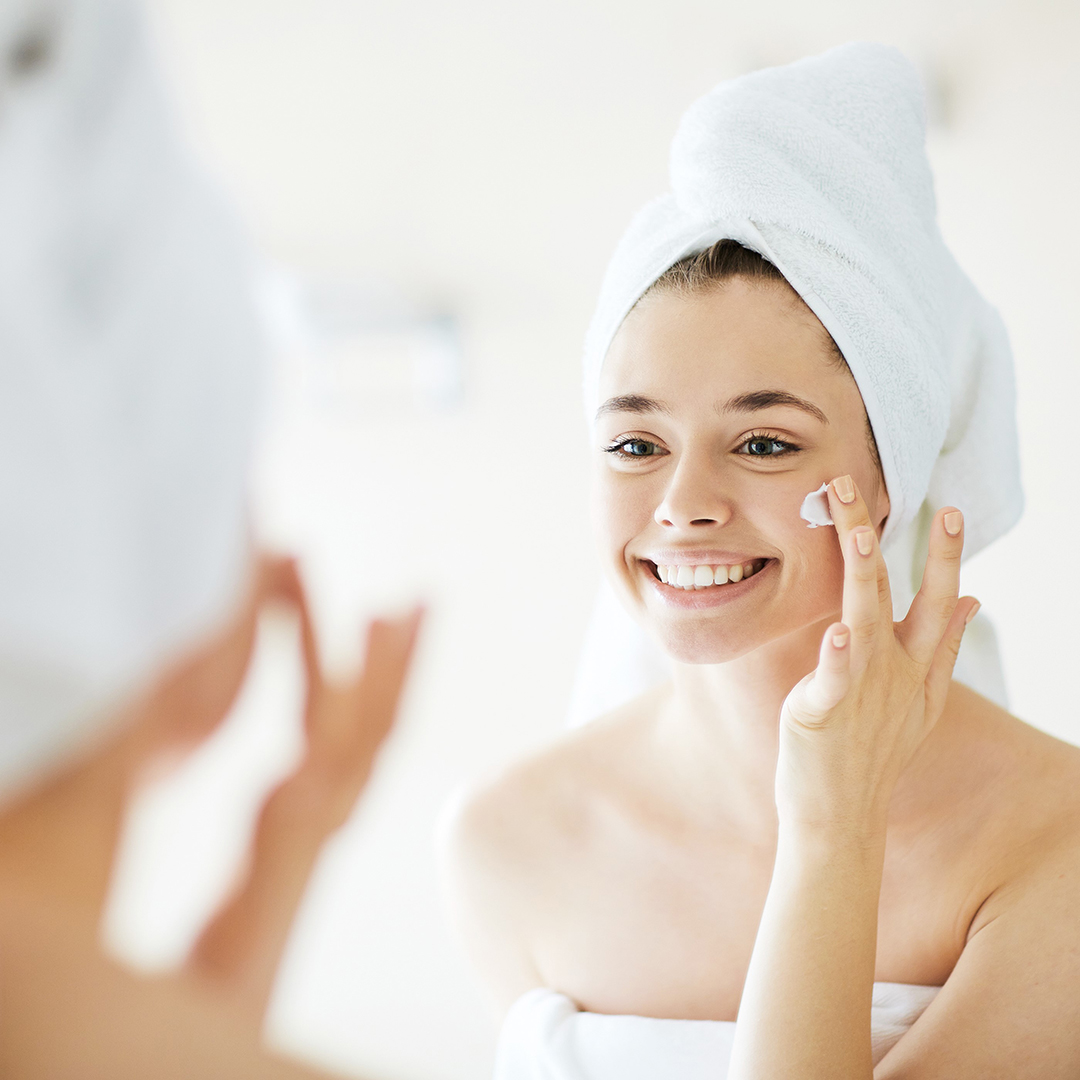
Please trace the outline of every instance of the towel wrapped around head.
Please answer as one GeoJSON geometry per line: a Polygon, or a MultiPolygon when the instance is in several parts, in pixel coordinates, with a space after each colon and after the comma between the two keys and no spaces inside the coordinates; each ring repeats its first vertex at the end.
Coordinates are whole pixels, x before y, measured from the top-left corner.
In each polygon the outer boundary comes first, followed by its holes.
{"type": "Polygon", "coordinates": [[[0,15],[0,403],[0,799],[77,751],[116,713],[118,703],[231,610],[244,586],[250,557],[245,495],[263,344],[254,309],[247,246],[235,223],[187,157],[157,83],[138,10],[130,0],[19,0],[0,15]]]}
{"type": "MultiPolygon", "coordinates": [[[[882,537],[898,611],[905,611],[921,578],[926,532],[934,509],[952,503],[965,511],[965,555],[973,554],[1010,529],[1022,511],[1011,350],[1000,318],[961,270],[939,233],[931,172],[925,150],[925,105],[915,67],[892,47],[863,43],[841,46],[822,55],[724,82],[691,106],[675,134],[670,163],[672,190],[640,211],[618,246],[607,271],[585,349],[585,404],[590,421],[597,407],[600,370],[612,340],[628,312],[661,274],[681,259],[729,237],[773,262],[834,338],[858,385],[877,444],[891,509],[882,537]]],[[[605,639],[627,644],[627,626],[611,634],[614,606],[605,598],[589,639],[571,717],[579,720],[641,688],[642,672],[658,666],[644,661],[650,647],[639,641],[632,688],[617,669],[625,660],[603,656],[605,639]]],[[[992,632],[984,620],[967,638],[958,672],[990,697],[1002,699],[1003,689],[992,632]]]]}

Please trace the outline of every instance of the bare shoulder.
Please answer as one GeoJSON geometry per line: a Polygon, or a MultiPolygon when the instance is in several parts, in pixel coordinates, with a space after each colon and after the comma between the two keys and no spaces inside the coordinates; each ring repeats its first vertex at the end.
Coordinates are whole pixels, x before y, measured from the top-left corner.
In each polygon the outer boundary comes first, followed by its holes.
{"type": "Polygon", "coordinates": [[[1080,748],[1056,738],[1021,720],[961,684],[954,684],[950,705],[957,748],[966,761],[971,784],[978,786],[1018,828],[1054,835],[1077,824],[1080,813],[1080,748]]]}
{"type": "Polygon", "coordinates": [[[1067,879],[1080,885],[1080,748],[1056,738],[1020,720],[958,683],[951,701],[955,744],[953,774],[942,779],[952,786],[965,813],[978,823],[980,847],[987,853],[992,875],[987,881],[988,897],[971,928],[973,933],[1004,906],[1041,892],[1047,881],[1067,879]]]}
{"type": "Polygon", "coordinates": [[[563,851],[581,837],[590,817],[588,811],[617,790],[636,758],[635,748],[651,715],[660,692],[652,692],[576,731],[569,732],[543,750],[505,768],[457,795],[444,820],[443,838],[449,848],[468,860],[496,860],[502,868],[525,865],[554,849],[563,851]]]}
{"type": "Polygon", "coordinates": [[[958,752],[950,755],[956,815],[974,826],[963,835],[967,847],[983,872],[973,880],[977,909],[967,929],[965,946],[940,995],[874,1072],[878,1080],[961,1080],[968,1077],[1029,1076],[1059,1080],[1080,1076],[1080,1001],[1074,991],[1080,979],[1080,927],[1074,900],[1080,890],[1080,750],[1016,719],[967,689],[957,687],[950,721],[958,752]]]}
{"type": "Polygon", "coordinates": [[[557,902],[553,893],[570,879],[573,863],[584,858],[595,842],[596,823],[619,786],[624,763],[633,759],[632,747],[653,707],[649,695],[558,739],[555,743],[460,792],[449,805],[441,823],[439,843],[444,892],[453,919],[468,951],[502,1008],[522,993],[543,983],[530,952],[530,929],[543,920],[545,908],[557,902]]]}

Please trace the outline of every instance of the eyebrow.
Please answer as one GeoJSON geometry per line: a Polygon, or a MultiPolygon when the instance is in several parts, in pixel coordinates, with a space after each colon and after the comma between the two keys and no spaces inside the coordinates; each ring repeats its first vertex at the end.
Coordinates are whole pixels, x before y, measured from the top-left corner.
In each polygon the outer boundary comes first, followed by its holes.
{"type": "Polygon", "coordinates": [[[659,401],[637,394],[628,394],[612,397],[602,404],[597,411],[596,418],[611,412],[650,413],[669,413],[668,407],[659,401]]]}
{"type": "MultiPolygon", "coordinates": [[[[784,406],[798,409],[813,417],[823,424],[829,425],[828,419],[822,410],[810,402],[786,391],[773,389],[766,389],[740,395],[725,402],[719,409],[719,413],[755,412],[778,406],[784,406]]],[[[662,402],[637,394],[626,394],[610,398],[599,407],[595,417],[614,412],[647,413],[670,413],[669,408],[662,402]]]]}
{"type": "Polygon", "coordinates": [[[718,409],[722,413],[761,411],[776,406],[784,406],[798,409],[810,415],[826,426],[830,422],[822,410],[810,402],[786,391],[773,389],[767,389],[747,393],[731,399],[718,409]]]}

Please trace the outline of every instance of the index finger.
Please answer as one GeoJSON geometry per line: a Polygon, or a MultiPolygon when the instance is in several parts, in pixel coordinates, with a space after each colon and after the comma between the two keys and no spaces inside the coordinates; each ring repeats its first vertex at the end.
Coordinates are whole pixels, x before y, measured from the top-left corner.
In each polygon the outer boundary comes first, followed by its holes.
{"type": "Polygon", "coordinates": [[[423,607],[417,607],[406,616],[395,619],[382,618],[374,620],[369,628],[364,665],[354,690],[353,707],[357,715],[364,716],[364,730],[381,742],[392,724],[405,683],[424,613],[423,607]]]}
{"type": "Polygon", "coordinates": [[[846,475],[833,479],[828,488],[830,510],[845,560],[845,577],[843,607],[843,620],[855,636],[855,654],[857,659],[860,648],[866,644],[879,626],[886,625],[891,628],[893,616],[887,569],[877,541],[876,530],[868,508],[852,476],[846,475]],[[869,540],[870,553],[863,551],[869,540]]]}

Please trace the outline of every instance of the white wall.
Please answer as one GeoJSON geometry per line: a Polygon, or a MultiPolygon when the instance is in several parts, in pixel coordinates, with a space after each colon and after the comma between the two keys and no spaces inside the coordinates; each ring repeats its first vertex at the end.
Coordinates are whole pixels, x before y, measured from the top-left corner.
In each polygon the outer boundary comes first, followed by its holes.
{"type": "MultiPolygon", "coordinates": [[[[303,549],[325,614],[340,618],[364,592],[427,590],[433,610],[404,721],[358,818],[328,853],[305,909],[274,1011],[278,1038],[318,1060],[384,1077],[482,1078],[489,1068],[495,1031],[439,918],[430,838],[439,808],[455,786],[558,732],[597,573],[588,535],[583,431],[578,394],[578,348],[606,257],[634,208],[664,187],[667,146],[681,110],[719,78],[861,37],[898,43],[923,64],[935,83],[938,122],[931,135],[944,230],[966,268],[1003,311],[1016,345],[1028,514],[1011,535],[971,563],[966,580],[997,622],[1018,714],[1065,737],[1080,739],[1071,672],[1080,643],[1077,625],[1075,420],[1080,393],[1078,276],[1069,257],[1080,247],[1075,191],[1080,85],[1078,8],[1069,2],[767,3],[613,0],[369,4],[336,0],[153,0],[152,6],[181,107],[202,154],[222,178],[269,257],[311,275],[385,281],[418,304],[452,310],[463,327],[467,390],[461,407],[446,412],[321,404],[294,383],[263,471],[267,529],[303,549]]],[[[229,828],[255,799],[250,758],[277,730],[279,754],[287,756],[287,676],[280,678],[189,771],[186,781],[205,793],[201,817],[179,816],[163,794],[143,818],[121,888],[119,934],[146,954],[167,955],[225,873],[229,828]],[[140,926],[129,916],[139,897],[154,898],[158,917],[140,926]],[[200,872],[172,857],[179,845],[204,864],[200,872]]]]}

